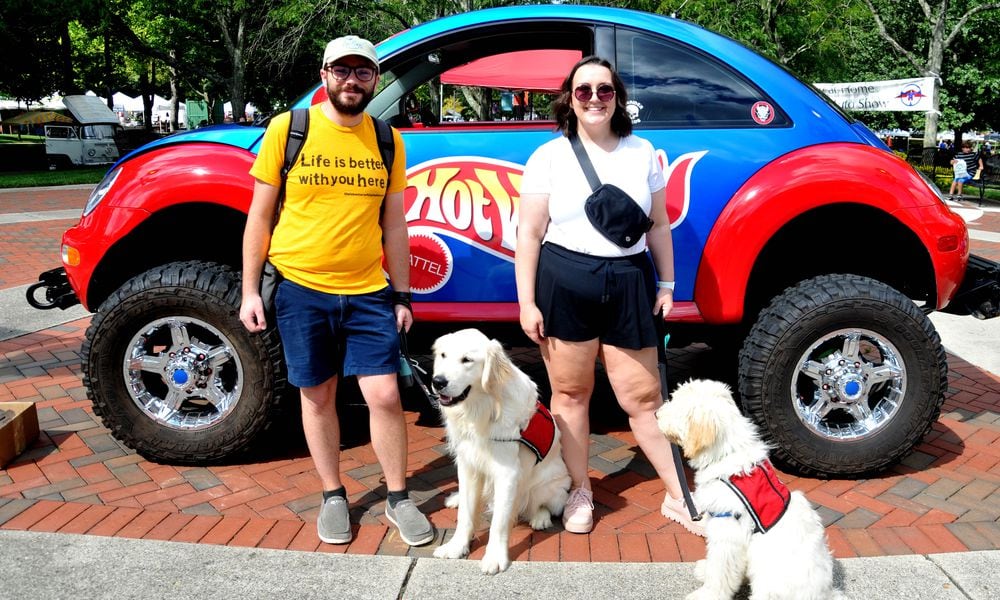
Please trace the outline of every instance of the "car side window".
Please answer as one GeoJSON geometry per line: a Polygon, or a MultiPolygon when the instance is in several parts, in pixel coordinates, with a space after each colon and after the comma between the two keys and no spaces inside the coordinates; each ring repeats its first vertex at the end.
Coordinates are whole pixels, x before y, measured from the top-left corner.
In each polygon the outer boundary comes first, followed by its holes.
{"type": "Polygon", "coordinates": [[[698,128],[781,126],[790,124],[787,117],[757,86],[717,60],[693,48],[680,43],[638,32],[619,29],[617,39],[617,68],[629,95],[629,110],[637,127],[698,128]]]}
{"type": "Polygon", "coordinates": [[[593,28],[564,22],[543,22],[530,24],[515,23],[479,28],[437,40],[434,46],[421,47],[419,52],[390,58],[384,63],[379,90],[368,110],[399,128],[444,127],[460,130],[485,124],[502,127],[507,123],[517,126],[534,123],[540,127],[552,118],[549,107],[569,69],[582,57],[591,53],[595,45],[593,28]]]}
{"type": "MultiPolygon", "coordinates": [[[[542,121],[552,119],[549,108],[566,73],[584,55],[580,49],[535,48],[534,49],[492,53],[469,60],[460,61],[452,67],[435,72],[433,78],[407,90],[389,117],[389,123],[398,128],[446,126],[461,123],[489,123],[542,121]]],[[[389,89],[398,78],[395,73],[387,73],[390,83],[383,85],[381,89],[389,89]]],[[[447,51],[440,51],[429,56],[448,56],[447,51]]],[[[425,62],[437,62],[439,58],[425,62]]]]}

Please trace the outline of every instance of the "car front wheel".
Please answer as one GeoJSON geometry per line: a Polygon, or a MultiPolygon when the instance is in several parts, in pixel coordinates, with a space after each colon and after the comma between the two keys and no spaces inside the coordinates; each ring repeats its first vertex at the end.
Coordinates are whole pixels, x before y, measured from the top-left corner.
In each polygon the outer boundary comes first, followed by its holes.
{"type": "Polygon", "coordinates": [[[766,440],[772,443],[774,458],[804,475],[857,476],[885,469],[907,455],[937,420],[947,385],[947,360],[939,337],[930,320],[909,298],[889,286],[869,278],[852,275],[828,275],[807,280],[782,292],[758,317],[740,352],[740,391],[745,412],[760,427],[766,440]]]}
{"type": "Polygon", "coordinates": [[[124,284],[101,305],[86,333],[83,349],[84,382],[96,412],[116,438],[151,460],[185,464],[214,462],[249,449],[277,418],[287,384],[280,342],[273,326],[260,335],[248,333],[239,320],[240,276],[229,267],[205,262],[188,262],[163,265],[137,276],[124,284]]]}

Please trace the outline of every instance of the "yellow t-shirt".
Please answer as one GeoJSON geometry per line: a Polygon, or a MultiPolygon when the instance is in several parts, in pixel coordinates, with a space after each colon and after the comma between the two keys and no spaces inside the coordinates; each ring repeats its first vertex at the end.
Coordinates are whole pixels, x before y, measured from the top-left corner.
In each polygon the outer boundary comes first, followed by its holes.
{"type": "MultiPolygon", "coordinates": [[[[298,158],[287,176],[285,199],[279,220],[272,234],[268,258],[287,279],[315,290],[335,294],[361,294],[379,290],[388,285],[381,267],[382,249],[382,233],[379,221],[381,207],[385,194],[399,192],[406,188],[405,153],[400,133],[394,129],[395,154],[389,181],[381,161],[373,119],[367,113],[360,124],[354,127],[344,127],[334,124],[322,111],[321,104],[311,106],[308,135],[298,158]]],[[[286,112],[273,118],[264,135],[258,155],[250,172],[252,176],[274,186],[280,186],[290,114],[286,112]]]]}

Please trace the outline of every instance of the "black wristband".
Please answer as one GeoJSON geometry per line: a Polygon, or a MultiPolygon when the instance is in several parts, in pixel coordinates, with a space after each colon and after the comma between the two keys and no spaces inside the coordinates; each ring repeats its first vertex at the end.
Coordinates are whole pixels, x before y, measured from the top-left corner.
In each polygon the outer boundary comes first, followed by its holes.
{"type": "Polygon", "coordinates": [[[412,296],[410,292],[402,292],[392,291],[392,305],[403,305],[412,312],[412,308],[411,304],[412,296]]]}

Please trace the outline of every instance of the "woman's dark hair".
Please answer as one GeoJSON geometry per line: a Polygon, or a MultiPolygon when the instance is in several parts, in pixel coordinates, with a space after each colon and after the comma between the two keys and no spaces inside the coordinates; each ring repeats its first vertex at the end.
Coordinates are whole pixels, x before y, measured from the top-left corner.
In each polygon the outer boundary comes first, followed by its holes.
{"type": "Polygon", "coordinates": [[[611,130],[622,138],[632,134],[632,122],[626,110],[627,93],[623,82],[607,60],[597,56],[588,56],[583,58],[575,65],[562,83],[560,94],[552,103],[551,110],[557,121],[557,129],[561,131],[568,137],[577,133],[577,118],[572,106],[573,96],[573,81],[576,71],[583,66],[592,64],[607,68],[611,72],[612,84],[615,90],[615,109],[611,119],[611,130]]]}

